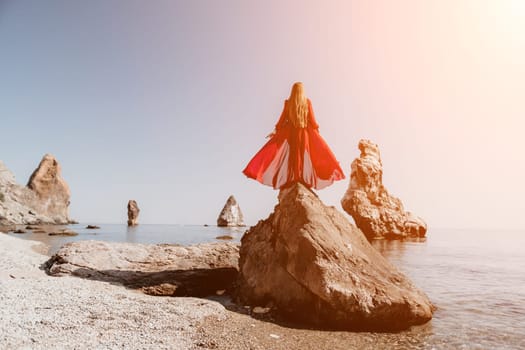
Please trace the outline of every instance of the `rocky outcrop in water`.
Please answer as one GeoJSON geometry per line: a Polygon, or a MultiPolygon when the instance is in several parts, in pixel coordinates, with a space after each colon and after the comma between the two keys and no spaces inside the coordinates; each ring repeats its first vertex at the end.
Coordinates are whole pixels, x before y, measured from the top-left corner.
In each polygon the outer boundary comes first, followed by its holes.
{"type": "Polygon", "coordinates": [[[209,243],[190,246],[183,246],[168,244],[149,245],[143,244],[94,241],[80,241],[66,244],[47,262],[47,273],[57,276],[68,275],[97,280],[120,283],[128,287],[140,289],[148,294],[167,296],[202,296],[213,295],[218,291],[230,291],[238,273],[239,244],[229,243],[209,243]]]}
{"type": "Polygon", "coordinates": [[[243,215],[239,205],[232,194],[228,199],[219,216],[217,220],[217,225],[222,227],[231,226],[245,226],[243,219],[243,215]]]}
{"type": "Polygon", "coordinates": [[[361,231],[354,226],[336,208],[325,206],[318,197],[300,183],[281,191],[278,204],[270,216],[250,229],[243,237],[240,252],[237,298],[241,303],[256,306],[270,306],[274,312],[289,320],[317,327],[350,330],[367,330],[388,331],[405,329],[413,325],[425,323],[431,319],[434,308],[426,295],[412,284],[408,279],[372,247],[361,231]]]}
{"type": "Polygon", "coordinates": [[[368,239],[401,239],[409,237],[425,237],[427,229],[427,225],[421,218],[405,210],[401,200],[389,194],[382,182],[383,169],[379,149],[377,145],[368,140],[360,140],[359,144],[360,156],[353,161],[351,167],[351,174],[349,187],[341,201],[344,210],[353,217],[358,228],[362,230],[368,239]]]}
{"type": "Polygon", "coordinates": [[[128,226],[134,226],[138,225],[138,218],[140,211],[140,210],[136,201],[134,200],[129,200],[128,203],[127,207],[128,219],[128,226]]]}
{"type": "Polygon", "coordinates": [[[69,213],[70,195],[70,191],[67,184],[61,176],[61,169],[57,160],[51,155],[47,154],[43,158],[38,167],[31,176],[28,185],[25,187],[16,183],[14,175],[0,161],[0,225],[48,224],[66,224],[70,223],[69,213]]]}

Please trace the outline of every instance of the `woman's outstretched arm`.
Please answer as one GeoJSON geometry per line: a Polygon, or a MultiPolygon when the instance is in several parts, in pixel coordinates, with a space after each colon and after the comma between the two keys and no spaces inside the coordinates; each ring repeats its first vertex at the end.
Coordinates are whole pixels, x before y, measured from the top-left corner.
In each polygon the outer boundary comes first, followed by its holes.
{"type": "Polygon", "coordinates": [[[276,131],[280,130],[286,124],[287,120],[286,116],[287,116],[286,110],[287,110],[286,106],[287,107],[286,101],[285,99],[283,110],[279,119],[273,131],[268,135],[267,134],[267,138],[272,137],[274,134],[275,136],[276,131]]]}

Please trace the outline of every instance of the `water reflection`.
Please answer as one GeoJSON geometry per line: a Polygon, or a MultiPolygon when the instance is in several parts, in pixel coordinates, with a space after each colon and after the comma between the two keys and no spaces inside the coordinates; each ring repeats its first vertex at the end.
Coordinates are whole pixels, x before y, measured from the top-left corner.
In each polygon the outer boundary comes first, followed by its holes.
{"type": "Polygon", "coordinates": [[[409,238],[411,239],[399,240],[375,240],[370,243],[375,248],[386,258],[390,260],[395,261],[402,259],[402,258],[405,253],[407,245],[414,244],[423,244],[426,242],[426,238],[409,238]]]}
{"type": "Polygon", "coordinates": [[[217,242],[217,237],[222,236],[231,236],[233,241],[239,241],[246,230],[246,227],[234,228],[211,226],[189,225],[152,225],[142,224],[137,226],[129,227],[127,225],[105,224],[99,224],[100,229],[87,229],[85,225],[76,224],[65,227],[51,226],[39,226],[37,230],[25,229],[26,233],[21,234],[17,234],[18,237],[37,241],[45,244],[49,247],[48,254],[52,255],[63,245],[69,242],[92,239],[105,241],[128,242],[134,243],[155,244],[161,243],[186,245],[209,242],[217,242]],[[63,228],[76,232],[78,236],[50,236],[48,233],[54,230],[64,229],[63,228]]]}
{"type": "Polygon", "coordinates": [[[134,243],[138,243],[137,235],[138,227],[139,226],[127,226],[126,229],[126,242],[134,243]]]}

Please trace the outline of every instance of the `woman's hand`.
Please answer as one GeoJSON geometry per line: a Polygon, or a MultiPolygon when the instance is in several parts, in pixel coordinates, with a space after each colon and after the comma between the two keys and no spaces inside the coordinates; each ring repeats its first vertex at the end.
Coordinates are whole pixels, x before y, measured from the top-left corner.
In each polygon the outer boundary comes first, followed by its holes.
{"type": "Polygon", "coordinates": [[[267,138],[270,138],[274,136],[275,134],[275,130],[273,131],[269,134],[265,137],[267,138]]]}

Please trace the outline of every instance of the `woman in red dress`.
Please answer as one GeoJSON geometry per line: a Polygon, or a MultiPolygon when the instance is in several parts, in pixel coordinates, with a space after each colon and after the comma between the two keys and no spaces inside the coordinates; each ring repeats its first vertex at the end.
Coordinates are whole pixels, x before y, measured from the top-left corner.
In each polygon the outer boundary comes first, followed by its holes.
{"type": "Polygon", "coordinates": [[[243,171],[245,175],[275,189],[280,189],[294,183],[299,182],[310,188],[321,189],[338,180],[344,179],[344,175],[337,160],[324,140],[318,132],[319,127],[315,119],[311,102],[305,95],[303,84],[299,82],[293,85],[289,99],[285,101],[283,111],[273,133],[269,135],[270,139],[252,159],[243,171]]]}

